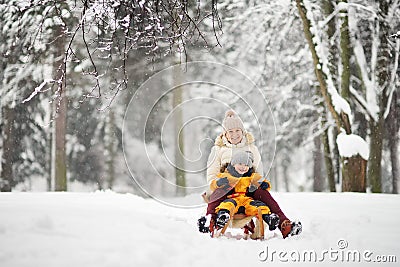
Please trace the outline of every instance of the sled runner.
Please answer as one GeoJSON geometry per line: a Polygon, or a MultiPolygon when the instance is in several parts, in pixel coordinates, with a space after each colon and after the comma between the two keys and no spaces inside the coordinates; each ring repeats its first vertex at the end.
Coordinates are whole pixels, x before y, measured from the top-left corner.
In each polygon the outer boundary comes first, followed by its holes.
{"type": "Polygon", "coordinates": [[[223,236],[228,228],[240,228],[244,230],[244,239],[248,239],[249,237],[252,239],[264,239],[264,224],[260,208],[258,208],[258,215],[254,216],[247,216],[244,214],[232,214],[232,210],[230,213],[230,218],[229,220],[222,229],[217,229],[212,225],[210,225],[210,229],[211,237],[216,238],[223,236]]]}

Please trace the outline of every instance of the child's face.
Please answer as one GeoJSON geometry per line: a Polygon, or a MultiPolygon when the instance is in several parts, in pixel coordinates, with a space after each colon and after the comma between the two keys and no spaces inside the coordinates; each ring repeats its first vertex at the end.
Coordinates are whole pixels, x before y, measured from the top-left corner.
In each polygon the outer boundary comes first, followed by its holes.
{"type": "Polygon", "coordinates": [[[234,167],[236,171],[240,174],[243,174],[249,171],[249,166],[242,164],[235,164],[234,167]]]}
{"type": "Polygon", "coordinates": [[[243,137],[243,133],[241,129],[239,128],[235,128],[231,129],[226,132],[226,136],[228,140],[230,143],[235,145],[241,142],[243,137]]]}

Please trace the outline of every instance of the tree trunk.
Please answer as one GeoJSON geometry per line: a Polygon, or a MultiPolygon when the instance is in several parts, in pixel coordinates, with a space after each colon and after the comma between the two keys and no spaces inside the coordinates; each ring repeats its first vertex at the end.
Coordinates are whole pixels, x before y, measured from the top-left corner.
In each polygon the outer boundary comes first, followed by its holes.
{"type": "Polygon", "coordinates": [[[67,179],[66,174],[67,170],[66,165],[66,153],[65,149],[66,139],[65,140],[66,132],[66,123],[67,115],[66,117],[67,109],[67,101],[64,90],[62,91],[60,103],[57,112],[57,116],[55,120],[55,181],[55,191],[67,191],[67,179]]]}
{"type": "Polygon", "coordinates": [[[392,193],[397,195],[398,191],[398,178],[400,174],[399,169],[398,147],[399,139],[398,133],[399,131],[399,126],[397,120],[397,113],[398,113],[396,104],[397,102],[397,95],[396,90],[393,94],[390,110],[386,121],[387,127],[388,144],[390,152],[391,163],[392,171],[392,193]]]}
{"type": "Polygon", "coordinates": [[[288,192],[290,191],[289,182],[288,168],[290,163],[289,162],[288,160],[283,160],[282,169],[283,180],[284,180],[285,191],[288,192]]]}
{"type": "Polygon", "coordinates": [[[54,56],[55,60],[54,66],[58,89],[57,89],[59,94],[56,103],[55,133],[55,155],[54,159],[55,161],[54,165],[55,169],[55,191],[67,191],[67,178],[66,155],[65,145],[66,143],[67,108],[67,100],[65,84],[65,78],[66,72],[65,65],[63,62],[65,54],[65,38],[63,34],[61,26],[56,26],[55,35],[57,40],[54,42],[55,52],[54,56]]]}
{"type": "MultiPolygon", "coordinates": [[[[325,106],[323,102],[321,101],[319,105],[322,111],[321,115],[320,113],[321,119],[321,129],[324,129],[322,133],[320,138],[322,139],[324,158],[326,173],[330,192],[336,192],[335,179],[335,171],[334,171],[329,140],[329,127],[328,129],[326,125],[327,123],[327,111],[325,106]]],[[[320,96],[322,96],[321,95],[318,89],[316,93],[320,96]]]]}
{"type": "Polygon", "coordinates": [[[180,106],[182,103],[182,74],[183,76],[181,64],[175,67],[174,78],[174,82],[175,88],[173,91],[173,100],[174,122],[174,136],[176,141],[175,146],[175,165],[176,185],[177,187],[176,192],[177,196],[184,196],[186,193],[186,184],[184,164],[184,146],[183,123],[183,117],[182,106],[180,106]]]}
{"type": "MultiPolygon", "coordinates": [[[[274,190],[278,191],[279,186],[280,186],[279,182],[280,180],[278,176],[278,168],[276,164],[274,162],[272,165],[269,173],[268,176],[272,178],[270,178],[274,190]]],[[[278,155],[276,155],[276,158],[278,158],[278,155]]],[[[285,181],[285,178],[284,179],[285,181]]],[[[285,186],[286,188],[286,185],[285,186]]]]}
{"type": "Polygon", "coordinates": [[[378,193],[382,192],[381,175],[381,171],[382,149],[383,145],[382,141],[383,137],[383,121],[381,120],[376,123],[373,121],[370,122],[370,152],[368,168],[368,174],[369,184],[373,193],[378,193]]]}
{"type": "MultiPolygon", "coordinates": [[[[53,190],[52,185],[53,187],[52,180],[54,176],[53,170],[53,166],[54,162],[53,163],[52,157],[54,154],[54,127],[48,127],[49,131],[45,134],[47,134],[46,143],[47,144],[46,151],[46,164],[47,180],[46,178],[47,191],[51,191],[53,190]]],[[[51,103],[49,103],[48,106],[50,114],[50,118],[52,118],[54,110],[53,109],[54,105],[51,103]]]]}
{"type": "Polygon", "coordinates": [[[116,154],[115,135],[115,115],[112,109],[110,107],[106,123],[105,135],[105,146],[107,158],[106,159],[108,182],[108,189],[112,189],[113,186],[115,181],[115,165],[114,167],[116,154]]]}
{"type": "MultiPolygon", "coordinates": [[[[334,83],[337,88],[339,87],[338,82],[338,69],[337,62],[339,62],[338,54],[338,47],[336,42],[335,41],[336,26],[335,17],[331,18],[333,19],[330,19],[327,25],[327,31],[326,31],[329,41],[329,52],[328,59],[330,63],[328,67],[329,67],[330,72],[332,75],[332,79],[334,83]]],[[[327,17],[329,16],[334,12],[335,8],[333,4],[336,1],[330,0],[323,0],[322,4],[322,8],[326,18],[327,17]]]]}
{"type": "Polygon", "coordinates": [[[12,108],[6,106],[2,108],[3,124],[3,134],[2,132],[3,144],[2,148],[3,150],[1,164],[0,188],[0,192],[10,192],[14,186],[13,167],[13,157],[14,137],[13,131],[14,117],[14,112],[12,108]]]}
{"type": "MultiPolygon", "coordinates": [[[[324,158],[326,170],[330,192],[336,192],[335,179],[335,175],[332,158],[331,155],[331,151],[329,141],[329,134],[328,136],[329,129],[325,129],[323,133],[322,134],[322,141],[324,149],[324,158]]],[[[322,123],[323,127],[325,127],[324,123],[323,125],[322,123]]]]}
{"type": "MultiPolygon", "coordinates": [[[[350,58],[351,54],[350,41],[349,28],[348,17],[348,13],[346,9],[342,9],[339,14],[340,14],[340,23],[341,21],[340,30],[340,50],[342,68],[341,79],[341,96],[349,102],[350,96],[350,58]]],[[[359,156],[348,158],[343,158],[342,161],[343,168],[342,173],[342,191],[366,192],[366,161],[359,156]]],[[[340,0],[340,2],[347,4],[347,0],[340,0]]]]}
{"type": "Polygon", "coordinates": [[[336,177],[336,183],[339,184],[341,180],[341,165],[340,154],[338,148],[338,146],[336,142],[337,138],[339,133],[337,128],[333,128],[333,132],[332,130],[333,135],[332,139],[335,140],[333,143],[333,153],[334,169],[336,177]]]}
{"type": "Polygon", "coordinates": [[[313,191],[316,192],[322,192],[323,190],[324,185],[322,175],[322,160],[321,145],[321,141],[320,136],[315,136],[314,139],[313,164],[313,191]]]}
{"type": "MultiPolygon", "coordinates": [[[[350,40],[348,20],[348,15],[347,10],[340,10],[340,19],[341,23],[340,30],[340,42],[341,54],[340,52],[341,58],[342,67],[341,80],[341,95],[348,101],[350,97],[350,58],[351,54],[350,47],[350,40]]],[[[342,3],[347,3],[347,0],[341,0],[342,3]]]]}
{"type": "Polygon", "coordinates": [[[390,87],[390,74],[389,70],[390,46],[388,42],[389,30],[390,28],[387,20],[389,7],[387,1],[379,1],[379,9],[378,13],[379,25],[379,45],[377,59],[377,65],[376,69],[377,71],[378,86],[377,90],[381,92],[378,96],[379,112],[377,121],[370,120],[370,152],[368,173],[368,177],[372,192],[378,193],[382,192],[382,182],[381,167],[383,143],[384,112],[386,108],[388,99],[387,93],[390,87]]]}
{"type": "Polygon", "coordinates": [[[349,158],[342,158],[342,165],[343,163],[342,174],[343,178],[342,181],[342,192],[366,192],[366,173],[367,161],[359,155],[349,158]]]}

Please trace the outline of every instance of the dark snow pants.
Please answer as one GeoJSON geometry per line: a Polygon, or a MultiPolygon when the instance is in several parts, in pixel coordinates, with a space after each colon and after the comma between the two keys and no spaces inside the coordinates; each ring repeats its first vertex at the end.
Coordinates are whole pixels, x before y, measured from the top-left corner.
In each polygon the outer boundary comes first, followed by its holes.
{"type": "Polygon", "coordinates": [[[279,226],[279,230],[283,221],[288,220],[289,220],[283,212],[278,204],[272,196],[269,191],[258,188],[254,193],[253,199],[254,198],[255,200],[259,200],[263,202],[270,208],[271,212],[277,214],[279,217],[280,221],[279,226]]]}
{"type": "MultiPolygon", "coordinates": [[[[254,195],[252,196],[254,200],[259,200],[265,203],[269,208],[271,212],[277,214],[279,217],[280,221],[279,226],[279,230],[283,221],[288,220],[286,216],[283,212],[278,204],[269,192],[269,191],[258,188],[254,193],[254,195]]],[[[226,196],[223,197],[213,202],[208,203],[207,211],[206,215],[211,214],[213,219],[215,219],[216,215],[215,208],[219,206],[219,204],[227,198],[226,196]]]]}

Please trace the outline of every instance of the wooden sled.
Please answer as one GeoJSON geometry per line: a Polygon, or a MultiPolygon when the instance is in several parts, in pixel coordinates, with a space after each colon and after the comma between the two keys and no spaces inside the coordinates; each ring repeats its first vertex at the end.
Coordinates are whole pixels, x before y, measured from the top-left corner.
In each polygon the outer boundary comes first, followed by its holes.
{"type": "Polygon", "coordinates": [[[244,229],[244,239],[248,239],[249,237],[254,240],[258,239],[263,241],[264,237],[264,222],[262,218],[261,208],[258,208],[258,215],[254,216],[248,216],[244,214],[231,214],[234,212],[230,211],[230,220],[225,225],[222,229],[216,230],[218,229],[211,229],[211,237],[216,238],[224,235],[226,231],[229,227],[234,228],[239,228],[244,229]]]}

